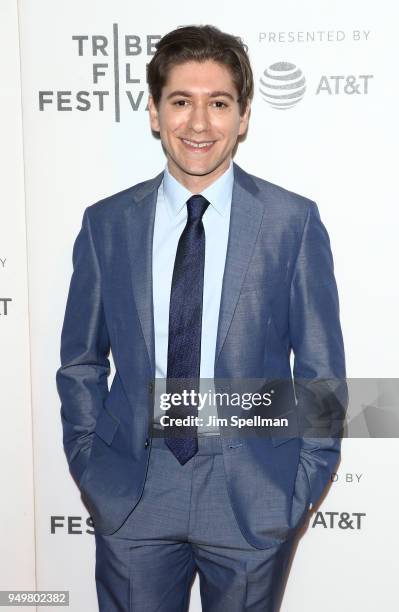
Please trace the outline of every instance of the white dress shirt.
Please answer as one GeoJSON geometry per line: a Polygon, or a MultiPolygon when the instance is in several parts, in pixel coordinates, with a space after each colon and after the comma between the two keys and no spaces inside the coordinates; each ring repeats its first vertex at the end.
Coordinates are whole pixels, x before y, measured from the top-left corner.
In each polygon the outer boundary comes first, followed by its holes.
{"type": "MultiPolygon", "coordinates": [[[[166,165],[162,182],[158,190],[153,241],[153,285],[156,377],[157,390],[156,397],[163,391],[165,383],[157,379],[165,379],[167,373],[169,311],[171,284],[178,242],[187,222],[187,201],[193,194],[171,175],[166,165]]],[[[203,222],[205,233],[205,254],[200,372],[201,382],[200,390],[213,390],[214,366],[220,304],[229,232],[231,206],[234,177],[232,160],[228,169],[217,180],[200,193],[211,203],[203,215],[203,222]]],[[[205,426],[198,429],[198,433],[218,433],[218,428],[214,426],[209,427],[205,425],[210,414],[216,415],[216,408],[203,407],[200,414],[205,426]]],[[[160,414],[166,414],[155,405],[154,422],[158,421],[160,414]]]]}

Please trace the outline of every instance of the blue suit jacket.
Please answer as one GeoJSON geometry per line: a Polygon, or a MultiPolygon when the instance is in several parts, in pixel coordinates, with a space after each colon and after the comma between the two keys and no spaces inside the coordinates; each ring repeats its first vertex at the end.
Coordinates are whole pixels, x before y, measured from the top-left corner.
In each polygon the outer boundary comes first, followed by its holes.
{"type": "MultiPolygon", "coordinates": [[[[71,472],[79,486],[96,528],[102,535],[115,532],[140,499],[144,486],[151,447],[150,426],[154,392],[155,358],[152,289],[152,240],[158,187],[162,179],[162,174],[96,203],[85,210],[81,229],[74,246],[72,275],[61,338],[61,366],[57,372],[57,385],[62,404],[61,411],[65,450],[71,472]],[[117,371],[109,391],[107,383],[110,347],[117,371]]],[[[221,301],[215,359],[215,380],[237,379],[288,380],[295,383],[296,400],[293,392],[284,409],[299,425],[307,413],[318,414],[325,398],[327,407],[344,404],[342,389],[338,394],[328,381],[345,379],[344,351],[339,319],[338,298],[328,237],[314,202],[247,173],[234,163],[234,181],[229,238],[221,301]],[[290,367],[291,349],[295,356],[293,378],[290,367]]],[[[292,536],[305,516],[310,503],[319,499],[339,459],[341,439],[337,436],[301,437],[297,435],[278,437],[252,436],[233,445],[227,436],[221,437],[228,490],[235,515],[244,536],[255,547],[268,548],[292,536]]]]}

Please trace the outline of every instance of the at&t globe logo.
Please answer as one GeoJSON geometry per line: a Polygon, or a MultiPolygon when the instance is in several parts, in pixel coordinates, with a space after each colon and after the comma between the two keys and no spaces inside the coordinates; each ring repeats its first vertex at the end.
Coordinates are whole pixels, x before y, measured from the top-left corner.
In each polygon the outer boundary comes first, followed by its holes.
{"type": "Polygon", "coordinates": [[[260,85],[259,89],[264,100],[271,106],[276,109],[283,110],[294,107],[303,97],[306,90],[306,82],[302,70],[295,65],[289,62],[276,62],[265,69],[260,79],[260,85]]]}

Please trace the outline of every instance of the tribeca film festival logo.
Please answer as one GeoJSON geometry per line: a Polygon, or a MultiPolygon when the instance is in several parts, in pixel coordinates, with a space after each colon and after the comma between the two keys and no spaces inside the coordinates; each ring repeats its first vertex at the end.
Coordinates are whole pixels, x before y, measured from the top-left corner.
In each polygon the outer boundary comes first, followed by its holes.
{"type": "Polygon", "coordinates": [[[90,61],[88,68],[88,80],[87,89],[82,89],[78,91],[68,88],[56,91],[52,89],[39,90],[38,95],[39,110],[44,112],[54,108],[58,112],[70,112],[74,111],[85,112],[91,111],[108,112],[113,111],[115,122],[120,122],[122,102],[127,99],[130,110],[137,111],[142,107],[146,84],[146,65],[142,60],[142,56],[151,57],[155,52],[155,45],[162,36],[153,34],[142,36],[131,34],[120,35],[118,23],[114,23],[111,36],[100,35],[78,34],[71,36],[72,48],[74,54],[80,58],[82,62],[90,61]]]}
{"type": "MultiPolygon", "coordinates": [[[[307,87],[305,76],[301,68],[290,62],[284,61],[273,63],[273,64],[266,68],[259,80],[260,84],[259,89],[263,99],[273,108],[280,110],[286,110],[295,106],[302,100],[305,94],[307,87]]],[[[314,96],[327,95],[331,96],[342,95],[367,95],[369,92],[369,83],[374,75],[368,74],[363,74],[359,75],[321,75],[314,91],[314,96]]]]}
{"type": "Polygon", "coordinates": [[[94,534],[94,524],[92,518],[89,516],[84,519],[80,516],[50,515],[50,533],[53,535],[61,532],[70,535],[82,535],[83,533],[94,534]]]}

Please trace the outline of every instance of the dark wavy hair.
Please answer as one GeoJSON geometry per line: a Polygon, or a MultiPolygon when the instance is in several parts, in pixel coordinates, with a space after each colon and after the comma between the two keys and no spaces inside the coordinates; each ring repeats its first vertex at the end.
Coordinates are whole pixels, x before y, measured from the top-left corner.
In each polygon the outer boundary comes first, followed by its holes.
{"type": "Polygon", "coordinates": [[[237,90],[240,115],[244,114],[248,101],[252,99],[254,87],[253,82],[253,75],[247,51],[241,39],[226,33],[211,25],[195,26],[191,25],[180,27],[166,34],[156,45],[156,51],[147,67],[147,79],[150,93],[156,106],[158,105],[171,68],[179,64],[191,61],[201,62],[212,60],[227,67],[231,73],[234,84],[237,90]]]}

